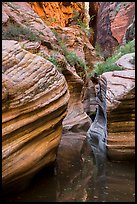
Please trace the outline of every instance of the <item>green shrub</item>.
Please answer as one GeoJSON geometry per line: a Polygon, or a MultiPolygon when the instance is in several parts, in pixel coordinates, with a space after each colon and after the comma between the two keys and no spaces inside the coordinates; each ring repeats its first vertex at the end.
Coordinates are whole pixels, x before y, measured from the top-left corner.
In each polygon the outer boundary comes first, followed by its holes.
{"type": "Polygon", "coordinates": [[[52,55],[47,59],[54,64],[60,72],[62,72],[62,68],[58,62],[55,56],[53,55],[52,55]]]}
{"type": "Polygon", "coordinates": [[[103,50],[100,45],[101,44],[97,43],[96,44],[95,46],[96,56],[102,56],[103,58],[103,50]]]}
{"type": "Polygon", "coordinates": [[[135,52],[135,40],[133,40],[131,41],[126,44],[119,47],[117,51],[115,51],[115,52],[111,57],[107,58],[107,60],[106,61],[102,63],[98,63],[94,66],[94,70],[91,72],[91,76],[93,76],[95,72],[96,73],[99,75],[100,75],[105,72],[116,70],[122,70],[122,68],[116,65],[115,62],[121,57],[126,54],[130,53],[135,52]]]}
{"type": "Polygon", "coordinates": [[[49,61],[53,63],[53,64],[57,66],[58,64],[56,59],[55,56],[51,55],[48,59],[49,61]]]}
{"type": "Polygon", "coordinates": [[[93,76],[95,72],[96,73],[99,75],[103,74],[102,73],[111,71],[116,70],[122,70],[122,68],[116,65],[111,62],[107,62],[107,64],[105,61],[104,63],[100,63],[96,64],[95,69],[91,72],[91,76],[93,76]]]}
{"type": "Polygon", "coordinates": [[[119,48],[118,52],[121,53],[119,52],[123,53],[120,55],[122,56],[129,53],[135,52],[135,40],[131,40],[133,41],[130,41],[124,45],[119,48]]]}
{"type": "MultiPolygon", "coordinates": [[[[73,17],[69,20],[72,22],[74,23],[72,24],[78,25],[81,29],[87,36],[88,38],[89,35],[94,33],[93,28],[90,27],[89,29],[87,25],[80,17],[80,13],[76,11],[74,11],[73,13],[73,17]]],[[[93,20],[95,15],[94,15],[90,17],[91,22],[93,20]]]]}
{"type": "Polygon", "coordinates": [[[88,68],[85,63],[81,58],[77,56],[75,52],[68,51],[68,50],[65,43],[63,39],[60,38],[56,30],[54,29],[52,29],[52,31],[55,35],[58,41],[58,42],[62,49],[63,53],[62,53],[65,57],[67,61],[71,66],[75,66],[76,64],[84,68],[84,69],[88,69],[88,68]]]}
{"type": "Polygon", "coordinates": [[[35,33],[28,28],[27,28],[20,26],[17,25],[13,23],[11,24],[6,28],[3,28],[2,33],[2,39],[5,40],[20,40],[18,41],[23,40],[38,41],[40,40],[40,37],[35,33]]]}
{"type": "Polygon", "coordinates": [[[76,64],[79,65],[79,66],[85,68],[83,69],[87,69],[88,68],[83,60],[77,56],[75,52],[67,52],[67,54],[65,56],[68,62],[71,66],[75,66],[76,64]]]}
{"type": "Polygon", "coordinates": [[[51,28],[51,29],[53,33],[56,37],[57,39],[58,37],[58,32],[53,28],[51,28]]]}
{"type": "Polygon", "coordinates": [[[66,46],[64,40],[62,40],[62,39],[58,37],[57,40],[58,38],[58,42],[62,49],[64,55],[66,56],[68,53],[67,47],[66,46]]]}
{"type": "Polygon", "coordinates": [[[90,32],[89,28],[87,27],[86,23],[79,19],[78,18],[76,24],[77,22],[77,24],[86,35],[89,36],[90,32]]]}

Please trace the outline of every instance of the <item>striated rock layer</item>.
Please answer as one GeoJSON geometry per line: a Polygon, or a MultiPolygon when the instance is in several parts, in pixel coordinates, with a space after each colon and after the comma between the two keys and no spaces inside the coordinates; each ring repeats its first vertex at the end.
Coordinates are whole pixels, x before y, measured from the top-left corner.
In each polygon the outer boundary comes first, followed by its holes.
{"type": "Polygon", "coordinates": [[[132,89],[128,94],[128,95],[121,100],[120,99],[121,104],[114,110],[109,113],[108,116],[108,142],[107,140],[108,144],[107,146],[108,148],[108,155],[110,159],[115,160],[129,160],[134,158],[135,154],[135,89],[132,89]]]}
{"type": "Polygon", "coordinates": [[[62,120],[66,115],[66,111],[69,98],[68,87],[64,76],[58,72],[55,66],[47,60],[37,55],[31,53],[23,49],[17,41],[9,40],[3,40],[2,45],[2,94],[2,181],[4,187],[12,185],[13,183],[17,183],[21,180],[25,181],[25,178],[29,178],[44,166],[55,161],[57,149],[60,142],[62,131],[62,120]]]}
{"type": "MultiPolygon", "coordinates": [[[[125,55],[119,59],[116,63],[119,64],[123,58],[123,63],[121,64],[122,66],[125,70],[120,71],[116,71],[103,73],[103,74],[107,79],[107,111],[108,131],[108,138],[107,143],[108,153],[108,157],[112,160],[129,160],[134,158],[135,154],[135,70],[130,68],[132,67],[130,66],[129,65],[129,61],[127,61],[127,55],[125,55]],[[125,63],[124,61],[125,58],[125,63]]],[[[133,52],[132,55],[134,54],[133,52]]]]}

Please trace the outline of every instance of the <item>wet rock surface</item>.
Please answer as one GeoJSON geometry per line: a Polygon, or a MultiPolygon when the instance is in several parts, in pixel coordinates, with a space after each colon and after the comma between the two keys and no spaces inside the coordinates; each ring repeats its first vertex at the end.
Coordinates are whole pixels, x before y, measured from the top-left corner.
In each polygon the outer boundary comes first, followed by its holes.
{"type": "MultiPolygon", "coordinates": [[[[106,155],[106,149],[107,131],[107,121],[106,104],[106,98],[107,82],[106,78],[103,76],[99,77],[97,77],[98,83],[95,87],[96,87],[96,96],[97,108],[95,118],[88,131],[87,132],[87,139],[92,148],[99,152],[100,155],[102,155],[102,157],[106,155]]],[[[95,154],[96,156],[96,151],[95,154]]]]}

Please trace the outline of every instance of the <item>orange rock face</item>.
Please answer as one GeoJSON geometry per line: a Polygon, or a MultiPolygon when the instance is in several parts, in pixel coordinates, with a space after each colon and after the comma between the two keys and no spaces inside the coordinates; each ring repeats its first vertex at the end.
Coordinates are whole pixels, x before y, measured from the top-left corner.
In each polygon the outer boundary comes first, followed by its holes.
{"type": "Polygon", "coordinates": [[[68,23],[68,19],[72,17],[74,14],[74,12],[82,12],[83,10],[82,2],[30,2],[30,4],[32,8],[44,21],[47,25],[56,26],[54,25],[59,25],[63,27],[68,23]]]}

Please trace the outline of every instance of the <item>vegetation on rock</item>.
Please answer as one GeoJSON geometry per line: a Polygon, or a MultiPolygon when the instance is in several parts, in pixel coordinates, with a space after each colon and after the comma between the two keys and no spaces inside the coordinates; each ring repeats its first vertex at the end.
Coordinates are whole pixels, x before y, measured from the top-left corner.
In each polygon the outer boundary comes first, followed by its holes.
{"type": "MultiPolygon", "coordinates": [[[[68,26],[72,24],[77,25],[81,28],[81,29],[86,35],[88,37],[92,34],[94,34],[93,28],[91,26],[89,29],[87,23],[82,20],[79,15],[80,15],[79,12],[75,11],[73,13],[73,17],[69,19],[70,23],[69,21],[68,26]]],[[[93,20],[95,15],[93,15],[90,17],[90,21],[92,21],[93,20]]]]}
{"type": "Polygon", "coordinates": [[[36,41],[40,41],[40,37],[34,32],[29,28],[27,27],[20,26],[14,23],[12,23],[6,28],[1,27],[3,28],[2,33],[2,40],[15,40],[19,41],[24,40],[36,41]]]}
{"type": "Polygon", "coordinates": [[[99,76],[100,75],[105,72],[116,70],[121,70],[122,68],[116,65],[115,62],[121,57],[126,54],[130,53],[135,52],[135,40],[133,40],[129,42],[124,45],[120,46],[111,57],[107,58],[107,60],[102,63],[103,62],[96,63],[96,64],[93,71],[91,72],[91,76],[93,76],[96,72],[99,76]]]}
{"type": "MultiPolygon", "coordinates": [[[[52,29],[52,30],[56,37],[60,46],[61,46],[63,53],[62,53],[65,57],[67,61],[71,66],[75,66],[77,65],[83,68],[84,68],[84,70],[88,69],[87,64],[86,66],[86,62],[84,62],[84,60],[79,57],[74,51],[72,52],[73,51],[68,51],[68,50],[65,43],[59,36],[59,35],[55,29],[52,29]]],[[[47,59],[50,61],[59,68],[60,71],[61,67],[58,64],[56,58],[53,56],[52,56],[47,59]]]]}
{"type": "Polygon", "coordinates": [[[61,73],[63,68],[61,65],[60,65],[57,59],[56,55],[52,54],[49,58],[48,56],[48,60],[54,64],[61,73]]]}

